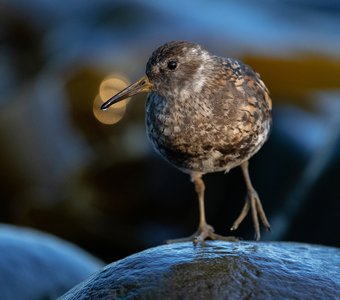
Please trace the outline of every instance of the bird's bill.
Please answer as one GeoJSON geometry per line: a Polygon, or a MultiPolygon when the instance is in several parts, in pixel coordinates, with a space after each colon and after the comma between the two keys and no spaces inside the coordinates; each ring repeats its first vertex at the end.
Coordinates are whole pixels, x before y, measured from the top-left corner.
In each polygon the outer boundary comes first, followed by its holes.
{"type": "Polygon", "coordinates": [[[142,92],[147,92],[151,91],[152,85],[149,80],[147,76],[145,75],[137,81],[124,89],[105,102],[101,107],[102,110],[105,110],[112,105],[127,98],[142,92]]]}

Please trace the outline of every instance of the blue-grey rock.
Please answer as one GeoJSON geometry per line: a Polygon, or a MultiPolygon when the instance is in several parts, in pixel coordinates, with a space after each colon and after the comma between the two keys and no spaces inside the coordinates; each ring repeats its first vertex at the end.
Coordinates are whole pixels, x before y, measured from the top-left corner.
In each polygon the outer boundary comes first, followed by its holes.
{"type": "Polygon", "coordinates": [[[156,247],[125,258],[109,265],[80,284],[61,297],[62,300],[81,299],[300,299],[340,299],[340,249],[315,245],[281,242],[266,243],[209,241],[202,245],[195,246],[191,243],[178,243],[156,247]]]}
{"type": "Polygon", "coordinates": [[[102,267],[103,263],[89,254],[72,244],[51,235],[34,230],[20,227],[0,224],[0,300],[17,300],[21,299],[30,300],[38,300],[55,299],[102,267]]]}

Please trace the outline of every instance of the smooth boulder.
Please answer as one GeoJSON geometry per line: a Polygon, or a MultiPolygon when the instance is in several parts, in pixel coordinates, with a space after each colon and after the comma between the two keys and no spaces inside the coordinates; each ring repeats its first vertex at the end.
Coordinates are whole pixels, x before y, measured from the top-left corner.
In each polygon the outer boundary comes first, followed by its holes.
{"type": "Polygon", "coordinates": [[[84,282],[78,285],[60,298],[64,300],[79,299],[340,299],[340,249],[323,246],[284,242],[233,242],[209,241],[202,245],[194,245],[190,243],[178,243],[151,248],[118,261],[107,266],[84,282]]]}
{"type": "Polygon", "coordinates": [[[10,225],[0,224],[0,300],[7,300],[21,299],[30,300],[38,300],[55,299],[63,294],[75,285],[89,277],[93,273],[103,267],[103,263],[88,253],[76,246],[52,235],[28,228],[10,225]]]}

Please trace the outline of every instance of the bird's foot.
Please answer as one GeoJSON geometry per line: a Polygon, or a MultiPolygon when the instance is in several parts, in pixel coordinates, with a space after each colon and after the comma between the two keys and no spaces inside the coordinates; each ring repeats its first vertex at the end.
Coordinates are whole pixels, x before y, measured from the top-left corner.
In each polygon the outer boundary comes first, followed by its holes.
{"type": "Polygon", "coordinates": [[[233,236],[225,236],[219,235],[214,232],[214,228],[210,225],[206,224],[202,224],[204,225],[199,226],[198,230],[192,235],[188,237],[176,239],[168,240],[167,239],[166,243],[172,243],[185,242],[192,241],[195,245],[199,243],[203,243],[206,240],[213,240],[234,241],[238,241],[238,238],[237,238],[233,236]]]}
{"type": "Polygon", "coordinates": [[[248,195],[246,201],[242,210],[240,214],[233,224],[230,230],[233,231],[237,229],[248,213],[250,209],[253,221],[255,232],[255,237],[254,237],[256,241],[260,240],[260,227],[258,218],[259,216],[262,223],[266,230],[270,231],[270,225],[267,219],[264,211],[259,197],[257,193],[254,189],[252,189],[248,191],[248,195]]]}

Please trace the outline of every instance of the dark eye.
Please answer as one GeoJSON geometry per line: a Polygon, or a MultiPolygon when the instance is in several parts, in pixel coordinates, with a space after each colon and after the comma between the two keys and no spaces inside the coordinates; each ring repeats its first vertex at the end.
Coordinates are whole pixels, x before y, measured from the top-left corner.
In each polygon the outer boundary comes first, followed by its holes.
{"type": "Polygon", "coordinates": [[[172,70],[176,69],[177,65],[177,62],[175,61],[169,61],[167,65],[168,69],[172,70]]]}

